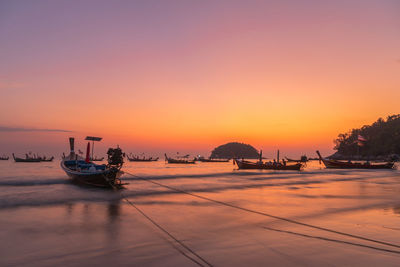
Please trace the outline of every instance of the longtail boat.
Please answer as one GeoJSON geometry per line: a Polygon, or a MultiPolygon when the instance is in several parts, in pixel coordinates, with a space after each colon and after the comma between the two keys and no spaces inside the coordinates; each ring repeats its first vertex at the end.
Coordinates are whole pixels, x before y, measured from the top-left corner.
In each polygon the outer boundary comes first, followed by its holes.
{"type": "Polygon", "coordinates": [[[7,160],[10,158],[7,156],[2,156],[1,158],[0,156],[0,160],[7,160]]]}
{"type": "Polygon", "coordinates": [[[104,159],[104,157],[99,158],[95,157],[90,159],[92,160],[90,161],[103,161],[104,159]]]}
{"type": "Polygon", "coordinates": [[[45,156],[41,157],[37,157],[39,158],[41,162],[52,162],[54,158],[54,156],[53,156],[49,158],[48,158],[45,156]]]}
{"type": "Polygon", "coordinates": [[[228,162],[231,160],[229,159],[223,159],[207,158],[209,159],[205,158],[201,158],[202,157],[194,159],[197,161],[204,162],[228,162]]]}
{"type": "Polygon", "coordinates": [[[208,158],[208,159],[204,157],[199,156],[194,159],[195,161],[206,162],[229,162],[229,159],[224,159],[208,158]]]}
{"type": "Polygon", "coordinates": [[[110,148],[107,153],[108,157],[108,164],[96,164],[90,161],[90,143],[88,143],[87,149],[86,160],[74,153],[74,138],[70,138],[70,153],[68,156],[64,156],[60,164],[61,167],[72,180],[77,183],[87,185],[98,187],[107,188],[120,189],[124,187],[120,179],[119,179],[123,172],[121,170],[123,163],[123,151],[118,147],[114,149],[110,148]]]}
{"type": "Polygon", "coordinates": [[[195,164],[195,160],[181,159],[176,159],[168,157],[166,153],[165,155],[165,161],[169,163],[170,164],[195,164]]]}
{"type": "Polygon", "coordinates": [[[137,156],[131,154],[130,156],[127,156],[127,159],[131,162],[147,162],[158,161],[159,157],[154,158],[152,157],[147,158],[145,157],[139,158],[141,157],[137,156]]]}
{"type": "Polygon", "coordinates": [[[307,158],[307,156],[303,155],[299,160],[291,159],[287,157],[285,157],[288,162],[306,162],[310,159],[307,158]]]}
{"type": "Polygon", "coordinates": [[[349,161],[347,162],[335,160],[326,159],[322,157],[319,151],[317,149],[316,153],[318,154],[320,162],[323,162],[326,168],[343,169],[393,169],[394,165],[394,162],[377,163],[373,164],[366,162],[365,163],[353,162],[349,161]]]}
{"type": "Polygon", "coordinates": [[[27,153],[26,156],[27,157],[23,158],[15,157],[14,152],[13,154],[12,153],[13,157],[13,158],[15,162],[31,162],[29,163],[37,162],[41,162],[40,158],[34,157],[30,157],[27,153]]]}
{"type": "Polygon", "coordinates": [[[277,170],[300,170],[303,166],[303,164],[299,163],[293,164],[288,166],[284,160],[281,164],[279,158],[279,151],[278,149],[277,156],[277,161],[271,162],[265,162],[265,164],[262,160],[262,151],[261,149],[259,156],[259,160],[256,162],[247,161],[243,159],[242,160],[236,159],[235,158],[233,163],[237,165],[239,169],[256,169],[277,170]]]}
{"type": "Polygon", "coordinates": [[[234,164],[235,162],[239,169],[256,169],[277,170],[301,170],[301,169],[303,165],[300,163],[289,165],[284,164],[275,162],[273,163],[265,163],[261,161],[255,162],[248,161],[244,160],[234,159],[234,164]]]}

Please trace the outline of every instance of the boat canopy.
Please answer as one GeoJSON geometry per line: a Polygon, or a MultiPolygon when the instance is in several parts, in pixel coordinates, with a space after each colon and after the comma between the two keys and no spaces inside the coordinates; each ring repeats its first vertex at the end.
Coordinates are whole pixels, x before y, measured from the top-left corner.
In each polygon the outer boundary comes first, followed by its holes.
{"type": "Polygon", "coordinates": [[[86,140],[95,141],[101,141],[102,139],[102,137],[98,137],[88,136],[84,139],[86,140]]]}

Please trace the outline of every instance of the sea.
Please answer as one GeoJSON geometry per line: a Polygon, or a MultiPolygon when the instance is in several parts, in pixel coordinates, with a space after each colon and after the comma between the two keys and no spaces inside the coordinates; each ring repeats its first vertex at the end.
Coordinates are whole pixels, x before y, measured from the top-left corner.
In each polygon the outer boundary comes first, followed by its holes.
{"type": "Polygon", "coordinates": [[[59,158],[53,162],[31,163],[16,163],[12,161],[0,161],[0,266],[400,266],[400,170],[327,170],[317,161],[310,161],[302,171],[240,170],[231,163],[199,163],[192,165],[167,164],[163,161],[153,162],[126,162],[123,168],[125,173],[122,178],[126,188],[118,191],[79,186],[72,183],[62,170],[59,158]]]}

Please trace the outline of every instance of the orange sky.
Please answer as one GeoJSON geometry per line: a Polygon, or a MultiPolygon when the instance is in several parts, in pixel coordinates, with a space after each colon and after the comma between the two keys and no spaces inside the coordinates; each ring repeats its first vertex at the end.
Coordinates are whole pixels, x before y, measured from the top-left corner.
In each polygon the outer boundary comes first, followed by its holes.
{"type": "Polygon", "coordinates": [[[310,154],[317,148],[327,153],[332,152],[333,140],[339,133],[371,123],[380,117],[399,113],[400,85],[400,5],[395,1],[336,1],[332,4],[318,1],[281,1],[274,3],[263,1],[204,1],[193,3],[181,1],[75,1],[42,1],[28,2],[2,1],[0,8],[0,86],[1,94],[0,121],[0,153],[21,152],[34,149],[55,152],[62,151],[67,144],[66,137],[73,135],[80,137],[91,134],[105,137],[104,143],[99,148],[117,144],[133,152],[161,153],[165,151],[177,151],[206,154],[219,144],[231,141],[245,142],[271,152],[279,147],[288,155],[310,154]],[[57,132],[4,130],[10,128],[69,129],[73,133],[57,132]]]}

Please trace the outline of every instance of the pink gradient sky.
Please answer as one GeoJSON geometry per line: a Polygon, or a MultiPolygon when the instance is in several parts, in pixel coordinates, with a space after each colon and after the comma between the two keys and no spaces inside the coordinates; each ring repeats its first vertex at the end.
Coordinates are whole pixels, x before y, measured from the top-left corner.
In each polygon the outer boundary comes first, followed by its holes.
{"type": "Polygon", "coordinates": [[[396,1],[365,1],[90,1],[0,1],[0,126],[68,130],[73,133],[40,131],[0,131],[0,153],[33,151],[59,153],[67,148],[67,136],[74,135],[81,140],[86,135],[99,135],[105,138],[98,153],[103,153],[108,145],[120,144],[126,151],[156,153],[176,151],[207,154],[217,145],[231,141],[247,142],[271,154],[279,147],[286,155],[295,156],[305,153],[312,155],[316,147],[326,153],[332,153],[333,139],[341,132],[373,122],[376,118],[399,113],[400,83],[400,3],[396,1]]]}

